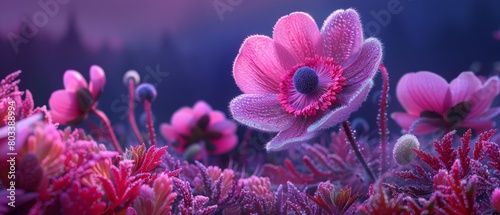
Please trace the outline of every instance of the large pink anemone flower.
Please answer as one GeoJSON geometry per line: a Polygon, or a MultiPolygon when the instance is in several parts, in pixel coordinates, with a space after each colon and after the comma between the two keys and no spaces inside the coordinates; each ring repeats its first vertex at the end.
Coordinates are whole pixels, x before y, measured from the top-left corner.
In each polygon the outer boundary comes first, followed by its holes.
{"type": "Polygon", "coordinates": [[[62,124],[78,124],[86,119],[91,111],[97,107],[97,100],[104,87],[106,80],[105,73],[101,67],[95,65],[90,67],[90,83],[88,86],[84,77],[79,72],[72,70],[67,70],[65,73],[63,78],[65,89],[53,92],[49,100],[49,104],[51,109],[50,112],[53,121],[62,124]]]}
{"type": "Polygon", "coordinates": [[[373,84],[372,79],[376,72],[382,57],[381,43],[376,39],[372,38],[364,39],[359,16],[354,9],[334,11],[326,20],[320,30],[310,15],[300,12],[296,12],[281,18],[275,25],[272,38],[260,35],[251,36],[244,41],[234,63],[233,73],[237,86],[245,93],[230,101],[230,110],[234,118],[241,123],[253,128],[269,132],[280,132],[265,146],[269,150],[282,150],[312,138],[321,130],[332,127],[342,121],[347,120],[351,113],[357,110],[366,99],[373,84]]]}
{"type": "Polygon", "coordinates": [[[480,133],[493,127],[494,123],[491,119],[500,113],[500,107],[491,108],[491,105],[494,99],[499,93],[499,87],[500,79],[496,76],[483,81],[472,72],[463,72],[456,78],[449,83],[445,79],[438,75],[427,71],[406,74],[399,80],[396,91],[397,97],[406,112],[395,112],[391,116],[404,130],[413,132],[415,134],[426,134],[443,130],[446,132],[454,129],[458,129],[462,128],[466,129],[470,128],[480,133]]]}

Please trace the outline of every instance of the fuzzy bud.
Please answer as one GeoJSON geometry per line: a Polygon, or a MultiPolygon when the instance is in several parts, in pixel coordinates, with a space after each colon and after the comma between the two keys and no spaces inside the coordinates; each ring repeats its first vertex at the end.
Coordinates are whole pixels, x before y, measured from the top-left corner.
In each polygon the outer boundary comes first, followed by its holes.
{"type": "Polygon", "coordinates": [[[417,156],[413,149],[419,149],[420,144],[416,136],[415,136],[411,134],[405,134],[398,139],[394,147],[393,152],[393,156],[397,164],[401,165],[405,165],[411,163],[416,157],[417,156]]]}
{"type": "Polygon", "coordinates": [[[142,102],[147,101],[151,102],[154,101],[157,95],[157,92],[155,87],[151,84],[147,83],[143,83],[136,88],[136,97],[139,102],[144,103],[142,102]]]}
{"type": "Polygon", "coordinates": [[[496,211],[496,212],[500,212],[500,188],[495,188],[495,189],[492,194],[491,197],[491,203],[493,207],[496,211]]]}
{"type": "Polygon", "coordinates": [[[137,71],[133,70],[130,70],[126,72],[123,77],[123,82],[125,86],[128,86],[129,84],[129,80],[132,79],[136,85],[140,83],[140,76],[137,71]]]}

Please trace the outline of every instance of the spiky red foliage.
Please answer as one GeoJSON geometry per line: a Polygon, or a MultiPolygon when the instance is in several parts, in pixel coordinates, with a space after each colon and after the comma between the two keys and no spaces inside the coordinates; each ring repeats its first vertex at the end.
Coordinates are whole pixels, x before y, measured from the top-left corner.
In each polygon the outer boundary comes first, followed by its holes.
{"type": "Polygon", "coordinates": [[[321,208],[318,212],[321,213],[324,211],[329,214],[340,215],[346,214],[351,207],[354,203],[360,196],[359,194],[352,194],[350,188],[345,188],[335,189],[333,185],[329,182],[324,182],[319,184],[314,196],[315,197],[307,196],[312,200],[321,208]]]}
{"type": "Polygon", "coordinates": [[[209,198],[209,204],[213,204],[218,206],[218,210],[233,207],[240,204],[243,200],[242,187],[238,185],[237,181],[233,177],[235,173],[231,170],[225,170],[224,172],[220,172],[220,169],[213,172],[219,172],[219,174],[214,176],[210,176],[209,172],[205,166],[199,162],[196,161],[196,165],[199,169],[199,176],[196,177],[195,180],[201,182],[201,194],[209,198]]]}
{"type": "Polygon", "coordinates": [[[434,173],[437,173],[441,168],[445,168],[444,167],[437,157],[433,155],[430,153],[425,152],[418,149],[414,149],[414,150],[416,153],[420,158],[420,159],[426,163],[433,169],[434,173]]]}
{"type": "Polygon", "coordinates": [[[381,184],[372,185],[372,192],[369,198],[365,204],[361,205],[358,211],[362,214],[410,214],[408,208],[404,206],[402,202],[403,200],[403,195],[401,194],[395,198],[391,198],[386,192],[388,192],[383,188],[381,184]]]}
{"type": "Polygon", "coordinates": [[[192,215],[190,214],[199,215],[206,215],[211,214],[217,210],[217,205],[210,205],[206,206],[209,200],[207,197],[202,196],[198,196],[194,197],[191,190],[189,183],[181,180],[177,178],[172,178],[175,185],[177,189],[177,193],[181,196],[181,200],[178,207],[180,211],[180,214],[185,215],[192,215]]]}
{"type": "Polygon", "coordinates": [[[475,143],[474,148],[473,155],[473,159],[480,161],[481,161],[484,159],[485,155],[485,153],[483,153],[483,143],[490,140],[497,131],[497,129],[491,129],[491,130],[481,133],[477,142],[475,143]]]}
{"type": "MultiPolygon", "coordinates": [[[[295,184],[304,185],[317,183],[329,180],[334,181],[339,181],[342,186],[350,186],[354,191],[359,192],[366,191],[370,179],[357,159],[353,154],[350,146],[346,141],[346,135],[340,131],[338,133],[334,132],[331,135],[333,143],[328,147],[317,144],[312,145],[304,145],[302,163],[294,163],[289,159],[285,159],[284,163],[284,167],[267,164],[263,165],[263,175],[270,178],[273,183],[278,184],[282,184],[289,181],[295,184]],[[300,171],[297,168],[306,169],[306,172],[300,171]]],[[[376,169],[376,165],[379,165],[378,161],[379,155],[377,150],[369,151],[367,147],[361,150],[365,158],[368,158],[370,169],[376,169]]]]}
{"type": "Polygon", "coordinates": [[[409,210],[411,210],[411,214],[416,215],[425,215],[432,214],[436,213],[437,210],[435,206],[436,204],[436,196],[434,196],[429,200],[427,200],[423,198],[418,198],[418,203],[412,198],[406,198],[405,201],[407,202],[409,210]]]}
{"type": "MultiPolygon", "coordinates": [[[[495,143],[489,142],[495,131],[491,130],[480,134],[478,139],[474,145],[473,154],[471,147],[472,131],[468,130],[461,139],[461,144],[456,151],[451,147],[453,139],[450,132],[444,136],[440,144],[435,142],[439,156],[435,156],[429,153],[426,153],[419,150],[415,150],[422,161],[426,163],[433,169],[433,173],[427,172],[419,165],[416,165],[414,171],[410,171],[396,172],[395,174],[408,183],[404,186],[386,185],[394,190],[408,194],[414,197],[424,197],[430,199],[421,201],[422,208],[433,205],[435,213],[442,214],[478,214],[491,210],[491,205],[481,203],[490,199],[485,199],[485,194],[489,195],[496,187],[500,186],[500,179],[490,176],[490,170],[498,174],[500,165],[500,147],[495,143]],[[485,166],[481,161],[487,157],[490,159],[485,166]],[[453,165],[448,169],[449,163],[454,156],[453,165]],[[429,183],[429,177],[432,177],[432,184],[429,183]]],[[[410,202],[409,207],[416,207],[416,203],[414,204],[410,202]]],[[[413,211],[418,214],[418,211],[413,211]]]]}
{"type": "Polygon", "coordinates": [[[133,175],[137,174],[150,172],[158,166],[162,162],[162,158],[167,151],[167,147],[156,148],[156,145],[151,146],[147,151],[144,143],[138,146],[133,147],[129,150],[127,149],[125,153],[126,158],[134,161],[133,175]]]}
{"type": "Polygon", "coordinates": [[[102,185],[102,189],[104,190],[105,194],[105,198],[107,201],[107,208],[105,214],[125,214],[127,209],[138,195],[140,187],[142,183],[143,178],[150,175],[141,175],[131,176],[131,165],[125,161],[119,162],[119,167],[111,166],[111,178],[109,179],[102,176],[97,176],[102,185]]]}
{"type": "Polygon", "coordinates": [[[160,174],[154,182],[154,183],[152,188],[147,185],[142,185],[140,192],[138,196],[134,202],[134,211],[138,214],[165,215],[172,214],[172,205],[177,197],[177,193],[173,192],[173,184],[172,180],[169,176],[165,174],[160,174]]]}
{"type": "Polygon", "coordinates": [[[462,170],[461,175],[463,176],[469,173],[470,167],[471,157],[470,159],[469,154],[471,150],[470,144],[470,140],[472,136],[472,131],[470,128],[463,136],[461,140],[461,146],[459,146],[457,151],[460,162],[462,166],[462,170]]]}
{"type": "Polygon", "coordinates": [[[103,195],[103,193],[99,190],[97,186],[87,187],[82,187],[78,181],[74,181],[71,186],[66,192],[62,193],[60,199],[62,207],[63,214],[99,214],[103,213],[106,206],[105,202],[100,202],[100,200],[103,195]]]}
{"type": "Polygon", "coordinates": [[[483,146],[486,153],[491,160],[492,161],[488,161],[488,165],[489,165],[495,169],[495,174],[499,175],[500,171],[500,148],[498,144],[490,142],[483,142],[483,146]]]}
{"type": "Polygon", "coordinates": [[[3,80],[0,81],[0,98],[3,98],[15,96],[11,93],[15,93],[16,95],[20,95],[20,92],[16,92],[15,90],[20,82],[20,80],[17,80],[18,76],[22,73],[21,72],[20,70],[7,75],[3,80]]]}
{"type": "Polygon", "coordinates": [[[454,150],[452,146],[453,144],[453,136],[455,135],[456,131],[452,131],[444,135],[444,136],[441,141],[434,140],[434,144],[435,148],[439,155],[439,159],[444,166],[448,170],[450,170],[457,156],[457,151],[454,150]]]}
{"type": "Polygon", "coordinates": [[[476,189],[477,177],[473,176],[467,180],[460,180],[461,171],[460,162],[457,160],[452,166],[451,170],[448,172],[442,170],[435,176],[434,181],[434,186],[437,191],[439,191],[434,194],[440,196],[437,202],[437,206],[447,214],[454,215],[458,215],[469,214],[471,215],[478,214],[478,209],[475,203],[476,193],[476,189]]]}
{"type": "Polygon", "coordinates": [[[306,194],[298,190],[297,187],[290,182],[288,182],[287,185],[287,190],[288,198],[286,201],[286,207],[290,210],[294,212],[296,213],[294,214],[313,214],[314,208],[308,203],[308,199],[306,194]]]}

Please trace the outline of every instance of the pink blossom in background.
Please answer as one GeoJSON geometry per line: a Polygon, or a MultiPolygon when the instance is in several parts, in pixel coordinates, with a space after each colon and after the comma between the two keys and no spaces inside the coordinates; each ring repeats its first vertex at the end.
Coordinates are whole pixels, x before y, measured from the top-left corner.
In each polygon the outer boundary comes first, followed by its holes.
{"type": "Polygon", "coordinates": [[[405,74],[399,81],[396,90],[397,97],[406,112],[396,112],[390,116],[404,129],[408,131],[414,122],[415,124],[415,134],[427,134],[441,129],[450,130],[461,128],[471,128],[479,133],[491,128],[495,125],[492,119],[500,113],[500,108],[496,107],[490,107],[494,99],[499,94],[499,90],[500,79],[496,76],[483,81],[471,72],[463,72],[456,78],[449,83],[437,74],[425,71],[420,72],[405,74]]]}
{"type": "Polygon", "coordinates": [[[173,114],[170,124],[164,123],[160,125],[160,132],[166,139],[173,143],[175,148],[184,153],[190,146],[203,142],[208,153],[216,155],[225,153],[230,151],[236,146],[238,138],[235,133],[236,129],[236,124],[226,118],[224,114],[220,111],[214,110],[204,101],[197,101],[193,108],[187,107],[182,107],[173,114]]]}
{"type": "Polygon", "coordinates": [[[500,29],[496,31],[493,33],[493,36],[496,40],[500,40],[500,29]]]}
{"type": "Polygon", "coordinates": [[[54,122],[62,124],[78,124],[87,118],[89,113],[97,106],[97,100],[105,85],[106,79],[104,71],[101,67],[95,65],[90,67],[90,81],[88,85],[84,77],[79,72],[72,70],[65,71],[64,78],[63,77],[65,89],[53,92],[49,100],[50,109],[50,113],[54,122]]]}
{"type": "Polygon", "coordinates": [[[496,212],[500,212],[500,188],[495,188],[495,189],[492,194],[491,197],[491,203],[493,207],[496,211],[496,212]]]}
{"type": "Polygon", "coordinates": [[[359,14],[353,9],[335,11],[326,20],[320,30],[315,22],[309,14],[298,12],[282,17],[275,25],[272,38],[260,35],[249,36],[243,43],[233,65],[233,74],[237,85],[244,93],[231,101],[230,109],[235,120],[247,126],[267,132],[280,132],[265,146],[269,150],[282,150],[312,138],[320,131],[334,126],[340,122],[347,120],[351,113],[357,110],[365,100],[373,84],[372,79],[376,72],[382,57],[382,50],[380,42],[373,38],[364,39],[359,14]]]}

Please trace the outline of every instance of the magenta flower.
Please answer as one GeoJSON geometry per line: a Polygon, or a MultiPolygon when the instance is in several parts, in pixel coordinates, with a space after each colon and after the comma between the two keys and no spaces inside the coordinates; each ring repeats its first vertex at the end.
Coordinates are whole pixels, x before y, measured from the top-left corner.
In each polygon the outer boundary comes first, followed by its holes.
{"type": "Polygon", "coordinates": [[[171,124],[164,123],[160,125],[160,130],[163,136],[168,140],[172,142],[175,148],[182,152],[195,144],[203,143],[208,153],[216,155],[225,153],[231,151],[236,145],[237,141],[237,137],[235,133],[236,129],[235,123],[226,119],[225,114],[219,111],[214,111],[205,101],[198,101],[193,108],[185,107],[181,108],[174,113],[171,119],[171,124]]]}
{"type": "Polygon", "coordinates": [[[496,40],[500,40],[500,29],[496,31],[493,33],[493,36],[496,40]]]}
{"type": "Polygon", "coordinates": [[[84,77],[79,72],[72,70],[67,70],[64,75],[64,83],[65,89],[53,92],[49,100],[49,104],[51,108],[50,112],[52,117],[53,121],[62,124],[78,124],[87,118],[89,113],[96,107],[97,103],[96,101],[103,89],[106,81],[105,73],[101,67],[95,65],[90,67],[90,83],[88,86],[84,77]]]}
{"type": "Polygon", "coordinates": [[[348,118],[352,112],[356,111],[365,100],[373,84],[372,79],[376,72],[382,57],[381,43],[377,39],[371,38],[364,40],[359,16],[354,9],[334,11],[326,20],[321,30],[308,14],[300,12],[296,12],[281,18],[274,27],[273,38],[259,35],[251,36],[245,40],[234,63],[233,72],[236,83],[244,93],[231,101],[230,109],[234,118],[241,123],[260,130],[280,133],[265,146],[269,150],[282,150],[290,147],[295,143],[303,142],[313,137],[321,130],[329,128],[348,118]]]}
{"type": "Polygon", "coordinates": [[[427,71],[423,71],[415,73],[410,73],[403,76],[399,81],[396,91],[397,97],[406,112],[396,112],[390,116],[405,130],[410,130],[413,126],[415,134],[427,134],[442,129],[447,131],[460,128],[470,128],[480,133],[493,127],[494,123],[491,119],[500,113],[500,108],[491,108],[490,106],[494,99],[499,93],[499,78],[495,76],[483,81],[471,72],[463,72],[448,84],[446,80],[438,75],[427,71]]]}
{"type": "Polygon", "coordinates": [[[500,188],[495,188],[495,189],[492,194],[491,197],[491,203],[496,212],[500,212],[500,188]]]}

